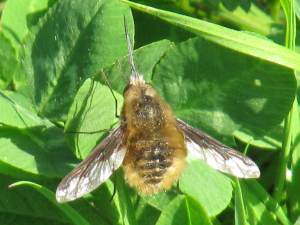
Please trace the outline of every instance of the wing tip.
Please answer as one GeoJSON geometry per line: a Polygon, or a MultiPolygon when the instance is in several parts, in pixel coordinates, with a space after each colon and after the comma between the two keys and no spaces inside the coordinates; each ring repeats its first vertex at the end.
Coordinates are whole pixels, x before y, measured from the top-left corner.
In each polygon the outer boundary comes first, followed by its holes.
{"type": "Polygon", "coordinates": [[[66,197],[66,193],[65,193],[61,190],[58,188],[57,188],[55,196],[57,202],[59,203],[63,203],[71,201],[75,199],[76,198],[72,198],[66,197]]]}
{"type": "Polygon", "coordinates": [[[246,176],[245,176],[242,178],[249,179],[256,179],[260,177],[260,172],[259,168],[255,163],[247,172],[246,176]]]}

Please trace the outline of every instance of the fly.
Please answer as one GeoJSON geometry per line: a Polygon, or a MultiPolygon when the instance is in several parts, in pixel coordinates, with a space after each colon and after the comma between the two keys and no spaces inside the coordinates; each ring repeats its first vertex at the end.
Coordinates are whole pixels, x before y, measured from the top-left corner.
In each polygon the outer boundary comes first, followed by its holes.
{"type": "Polygon", "coordinates": [[[151,85],[146,83],[143,77],[136,69],[133,58],[133,49],[125,22],[125,34],[128,46],[129,57],[129,61],[131,68],[131,73],[130,80],[124,91],[124,102],[120,117],[120,124],[99,144],[95,148],[91,154],[63,179],[57,188],[56,195],[57,202],[65,202],[74,200],[92,191],[107,180],[121,165],[125,175],[125,179],[129,185],[133,187],[142,195],[151,195],[166,190],[170,189],[173,184],[181,175],[187,163],[186,161],[187,155],[192,155],[195,159],[203,160],[213,168],[240,178],[258,178],[260,174],[259,168],[252,160],[233,149],[224,145],[203,132],[189,125],[180,119],[176,118],[169,104],[162,99],[151,85]]]}

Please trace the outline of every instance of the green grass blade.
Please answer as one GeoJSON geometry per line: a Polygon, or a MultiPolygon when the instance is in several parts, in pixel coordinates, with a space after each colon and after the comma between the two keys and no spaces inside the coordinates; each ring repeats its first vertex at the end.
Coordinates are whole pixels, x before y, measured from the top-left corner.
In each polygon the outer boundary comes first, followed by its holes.
{"type": "MultiPolygon", "coordinates": [[[[279,166],[279,171],[275,186],[274,197],[279,203],[282,198],[286,181],[286,173],[288,162],[290,158],[292,141],[293,131],[293,124],[295,119],[298,115],[297,111],[293,108],[298,107],[298,106],[296,97],[294,103],[289,113],[285,119],[284,124],[284,135],[283,139],[282,150],[279,166]]],[[[281,4],[285,14],[286,18],[286,25],[287,27],[286,32],[285,43],[286,47],[292,50],[296,49],[295,48],[296,32],[296,19],[293,0],[281,0],[281,4]]]]}
{"type": "Polygon", "coordinates": [[[90,223],[86,220],[75,210],[70,206],[67,204],[57,204],[54,193],[41,185],[32,182],[26,181],[21,181],[14,183],[9,186],[10,188],[14,187],[23,186],[28,186],[34,189],[40,193],[44,196],[54,204],[56,204],[59,209],[64,213],[66,217],[70,219],[74,225],[90,225],[90,223]]]}
{"type": "Polygon", "coordinates": [[[246,181],[240,181],[240,184],[243,191],[243,196],[245,200],[244,202],[246,206],[248,215],[249,223],[252,224],[257,224],[253,221],[260,221],[259,225],[260,224],[277,224],[276,221],[281,224],[286,225],[291,225],[289,219],[284,211],[280,206],[258,182],[254,180],[250,180],[246,181]]]}
{"type": "Polygon", "coordinates": [[[238,225],[248,225],[247,221],[245,208],[244,201],[240,184],[238,179],[235,179],[235,224],[238,225]]]}
{"type": "Polygon", "coordinates": [[[300,21],[300,1],[298,0],[297,0],[293,3],[295,3],[295,11],[298,18],[300,21]]]}
{"type": "Polygon", "coordinates": [[[254,4],[251,4],[249,11],[246,11],[240,7],[236,8],[234,11],[230,11],[226,9],[227,8],[221,6],[220,9],[220,16],[221,18],[231,22],[237,25],[241,28],[245,30],[256,32],[267,36],[271,33],[272,29],[272,25],[274,22],[270,16],[268,15],[262,10],[254,4]]]}
{"type": "Polygon", "coordinates": [[[179,14],[162,10],[125,0],[121,1],[135,9],[157,17],[170,23],[192,32],[209,40],[216,43],[239,52],[250,55],[290,68],[300,70],[300,55],[267,39],[258,37],[257,35],[252,35],[248,33],[234,30],[201,20],[179,14]]]}

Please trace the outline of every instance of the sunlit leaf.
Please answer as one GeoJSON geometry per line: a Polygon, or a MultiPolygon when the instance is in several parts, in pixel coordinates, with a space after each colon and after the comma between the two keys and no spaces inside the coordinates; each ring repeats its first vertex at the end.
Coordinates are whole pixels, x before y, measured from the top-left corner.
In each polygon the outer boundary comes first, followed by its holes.
{"type": "Polygon", "coordinates": [[[179,181],[180,190],[195,199],[202,206],[209,216],[214,216],[218,214],[226,208],[230,202],[232,195],[232,188],[230,179],[224,175],[211,168],[202,161],[192,161],[185,170],[182,176],[179,181]]]}
{"type": "Polygon", "coordinates": [[[24,77],[19,79],[25,81],[21,91],[28,96],[32,97],[39,113],[40,114],[56,120],[65,119],[66,114],[78,89],[86,78],[98,76],[101,69],[106,66],[110,65],[120,56],[127,54],[127,49],[124,32],[124,15],[126,18],[126,22],[132,34],[132,18],[131,13],[128,7],[117,0],[89,1],[84,4],[78,0],[69,0],[65,1],[58,1],[39,23],[34,28],[30,36],[24,45],[24,53],[21,60],[24,77]],[[114,27],[109,25],[114,23],[114,27]]]}
{"type": "Polygon", "coordinates": [[[54,204],[58,205],[57,206],[64,214],[74,225],[90,225],[90,223],[79,214],[70,206],[66,204],[57,204],[55,200],[55,196],[54,193],[49,190],[41,185],[32,182],[26,181],[20,181],[10,185],[11,189],[13,186],[14,188],[20,186],[28,186],[34,189],[40,193],[54,204]]]}

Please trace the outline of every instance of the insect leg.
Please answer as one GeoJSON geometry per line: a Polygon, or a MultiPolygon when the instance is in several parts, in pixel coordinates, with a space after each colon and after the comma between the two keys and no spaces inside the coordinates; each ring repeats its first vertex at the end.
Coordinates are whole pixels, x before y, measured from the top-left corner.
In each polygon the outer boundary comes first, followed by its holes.
{"type": "Polygon", "coordinates": [[[101,130],[89,131],[67,131],[64,133],[71,134],[92,134],[104,132],[109,132],[113,129],[99,129],[101,130]]]}
{"type": "Polygon", "coordinates": [[[116,179],[114,175],[112,179],[113,183],[113,192],[111,197],[109,201],[112,202],[113,199],[116,193],[116,179]]]}
{"type": "Polygon", "coordinates": [[[177,180],[176,187],[176,189],[179,194],[183,194],[181,190],[180,191],[180,187],[179,180],[177,180]]]}
{"type": "Polygon", "coordinates": [[[109,88],[112,95],[115,101],[115,114],[116,118],[117,118],[121,117],[118,115],[118,102],[116,97],[113,91],[109,81],[107,77],[103,71],[101,71],[101,74],[104,79],[105,82],[109,88]]]}
{"type": "Polygon", "coordinates": [[[77,154],[78,154],[80,159],[82,160],[83,159],[80,149],[78,136],[77,135],[75,139],[76,141],[76,148],[77,154]]]}

